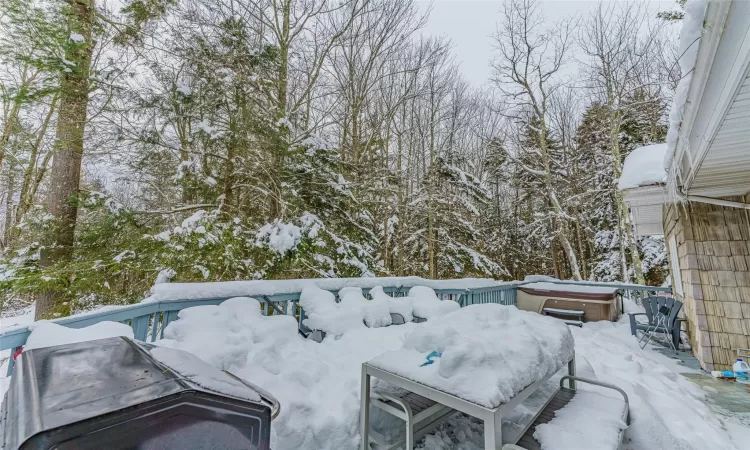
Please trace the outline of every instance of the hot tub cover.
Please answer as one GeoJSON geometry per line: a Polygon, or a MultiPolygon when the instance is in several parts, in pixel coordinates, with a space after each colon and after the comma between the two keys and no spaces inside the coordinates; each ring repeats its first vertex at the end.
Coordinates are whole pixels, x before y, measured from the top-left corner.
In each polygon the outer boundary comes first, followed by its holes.
{"type": "Polygon", "coordinates": [[[517,288],[523,292],[532,295],[574,299],[581,300],[588,300],[609,301],[613,300],[616,296],[618,288],[614,287],[591,286],[579,284],[561,284],[541,282],[522,285],[517,288]]]}

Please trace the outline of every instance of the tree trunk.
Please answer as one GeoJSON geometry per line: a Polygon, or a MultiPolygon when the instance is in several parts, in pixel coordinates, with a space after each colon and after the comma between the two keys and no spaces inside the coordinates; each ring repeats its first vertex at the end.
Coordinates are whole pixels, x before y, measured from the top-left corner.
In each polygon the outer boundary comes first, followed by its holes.
{"type": "Polygon", "coordinates": [[[557,239],[551,239],[551,250],[550,255],[552,260],[553,270],[553,276],[558,279],[562,279],[562,273],[559,262],[557,258],[557,239]]]}
{"type": "Polygon", "coordinates": [[[14,239],[18,234],[19,230],[15,228],[21,221],[32,204],[34,199],[33,194],[37,191],[33,185],[34,179],[33,175],[37,168],[38,153],[55,110],[58,98],[56,94],[52,99],[50,106],[38,134],[30,151],[28,164],[24,172],[19,199],[19,203],[15,215],[13,224],[14,230],[11,235],[14,239]]]}
{"type": "Polygon", "coordinates": [[[21,77],[22,83],[18,92],[12,102],[12,106],[5,120],[3,127],[2,134],[0,134],[0,169],[2,164],[7,153],[11,137],[18,122],[23,99],[28,89],[28,84],[31,80],[27,79],[28,70],[28,66],[25,66],[21,77]]]}
{"type": "Polygon", "coordinates": [[[637,246],[636,240],[634,234],[636,234],[628,217],[628,213],[627,208],[623,210],[624,215],[623,219],[625,231],[625,235],[628,242],[634,269],[635,283],[643,285],[645,284],[645,278],[642,270],[641,261],[637,246]]]}
{"type": "MultiPolygon", "coordinates": [[[[588,279],[589,271],[588,272],[587,256],[584,250],[584,238],[581,231],[581,227],[579,221],[574,224],[578,255],[581,257],[582,261],[581,267],[583,279],[588,279]]],[[[581,214],[577,215],[580,219],[581,214]]]]}
{"type": "MultiPolygon", "coordinates": [[[[89,85],[89,72],[93,49],[92,32],[96,16],[96,12],[94,0],[67,0],[68,8],[64,11],[68,29],[82,35],[86,41],[82,43],[69,42],[65,57],[76,66],[66,68],[61,77],[60,92],[60,110],[58,117],[49,196],[49,209],[53,219],[41,256],[41,264],[44,268],[55,266],[62,268],[72,260],[75,229],[77,217],[77,199],[79,192],[80,176],[87,112],[89,85]]],[[[64,292],[51,290],[42,294],[37,301],[35,318],[40,319],[69,314],[69,302],[65,301],[64,292]]]]}
{"type": "Polygon", "coordinates": [[[559,219],[560,223],[556,233],[568,261],[570,268],[573,280],[581,280],[581,276],[578,261],[574,249],[570,243],[567,236],[568,232],[568,226],[567,219],[563,217],[564,213],[555,193],[552,178],[552,172],[549,149],[547,140],[548,136],[547,126],[545,122],[544,114],[540,114],[538,117],[540,121],[539,142],[539,146],[544,157],[545,179],[545,187],[548,200],[552,207],[552,210],[559,219]]]}
{"type": "Polygon", "coordinates": [[[12,238],[13,214],[14,207],[13,206],[13,195],[15,188],[15,180],[14,165],[11,163],[8,167],[8,174],[6,188],[7,188],[6,199],[6,206],[2,242],[2,248],[9,248],[12,238]]]}
{"type": "Polygon", "coordinates": [[[575,280],[581,280],[581,276],[579,266],[576,255],[575,251],[569,241],[567,237],[567,224],[563,221],[558,237],[565,253],[568,259],[571,271],[572,277],[575,280]]]}
{"type": "Polygon", "coordinates": [[[434,181],[436,174],[434,171],[435,149],[435,110],[434,95],[434,91],[430,93],[430,104],[431,108],[430,125],[429,154],[429,161],[430,165],[426,172],[428,185],[427,207],[428,219],[427,229],[428,243],[428,255],[429,277],[433,279],[437,279],[438,268],[437,267],[437,255],[435,229],[435,215],[433,209],[434,181]]]}
{"type": "MultiPolygon", "coordinates": [[[[278,121],[287,120],[288,81],[290,40],[291,0],[284,0],[281,8],[282,20],[279,43],[279,69],[277,77],[276,90],[277,112],[276,117],[278,121]]],[[[280,124],[281,128],[272,157],[272,194],[270,200],[269,214],[271,219],[280,218],[282,214],[281,202],[282,198],[281,186],[289,140],[289,129],[287,124],[280,124]]]]}
{"type": "Polygon", "coordinates": [[[623,207],[622,202],[616,199],[617,207],[617,223],[618,243],[620,255],[621,272],[622,282],[627,283],[630,281],[628,272],[626,250],[625,252],[626,235],[624,228],[622,209],[623,207]]]}

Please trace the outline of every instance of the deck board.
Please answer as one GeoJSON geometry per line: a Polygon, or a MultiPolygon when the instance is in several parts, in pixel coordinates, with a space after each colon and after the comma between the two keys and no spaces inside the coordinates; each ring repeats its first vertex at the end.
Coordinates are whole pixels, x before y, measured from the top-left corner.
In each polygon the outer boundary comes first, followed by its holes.
{"type": "MultiPolygon", "coordinates": [[[[422,397],[417,394],[410,392],[400,398],[410,406],[414,415],[416,415],[436,404],[436,402],[432,400],[422,397]]],[[[401,406],[389,400],[384,402],[385,403],[399,410],[402,410],[401,406]]]]}
{"type": "Polygon", "coordinates": [[[548,404],[517,443],[517,445],[529,450],[542,450],[540,445],[533,436],[537,425],[550,422],[554,417],[556,411],[564,407],[573,398],[574,392],[568,389],[560,389],[552,400],[548,404]]]}

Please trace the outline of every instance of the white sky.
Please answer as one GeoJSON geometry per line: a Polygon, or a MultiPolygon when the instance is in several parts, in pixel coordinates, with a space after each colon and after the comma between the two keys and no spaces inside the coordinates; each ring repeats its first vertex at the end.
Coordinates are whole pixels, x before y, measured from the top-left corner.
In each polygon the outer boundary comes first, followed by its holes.
{"type": "MultiPolygon", "coordinates": [[[[432,3],[432,11],[424,31],[425,35],[444,36],[450,38],[453,44],[453,52],[465,78],[477,87],[488,81],[491,72],[489,62],[493,55],[491,36],[495,29],[495,24],[499,17],[502,0],[418,0],[425,11],[432,3]]],[[[543,0],[542,5],[546,19],[552,21],[567,16],[579,14],[585,15],[598,5],[597,0],[543,0]]],[[[653,10],[652,17],[659,11],[672,9],[675,4],[673,0],[661,1],[647,1],[649,9],[653,10]]]]}

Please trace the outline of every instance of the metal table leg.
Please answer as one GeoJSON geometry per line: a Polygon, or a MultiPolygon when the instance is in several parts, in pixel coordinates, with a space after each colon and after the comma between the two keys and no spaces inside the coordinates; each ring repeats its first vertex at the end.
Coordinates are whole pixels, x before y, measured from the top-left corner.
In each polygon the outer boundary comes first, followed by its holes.
{"type": "Polygon", "coordinates": [[[503,445],[502,434],[502,414],[501,410],[497,410],[495,413],[484,418],[484,440],[485,444],[484,446],[485,450],[501,450],[503,445]]]}
{"type": "MultiPolygon", "coordinates": [[[[575,377],[576,375],[576,370],[575,353],[574,351],[572,359],[568,362],[568,373],[571,377],[575,377]]],[[[576,391],[576,386],[574,378],[570,378],[572,379],[569,379],[569,389],[576,391]]]]}
{"type": "Polygon", "coordinates": [[[369,422],[370,416],[369,412],[370,402],[370,388],[371,382],[370,375],[367,373],[365,365],[362,366],[361,387],[361,396],[360,419],[361,450],[369,450],[369,428],[370,426],[369,422]]]}

